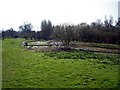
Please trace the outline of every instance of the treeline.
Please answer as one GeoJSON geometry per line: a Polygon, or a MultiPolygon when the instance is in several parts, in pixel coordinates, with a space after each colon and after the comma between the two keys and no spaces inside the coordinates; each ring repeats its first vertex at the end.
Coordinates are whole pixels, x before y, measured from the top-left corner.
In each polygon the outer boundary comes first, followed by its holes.
{"type": "Polygon", "coordinates": [[[42,30],[38,31],[33,30],[33,27],[31,23],[24,23],[24,24],[19,26],[19,31],[16,31],[11,28],[5,31],[2,31],[2,36],[3,40],[5,38],[23,38],[27,39],[42,40],[40,39],[47,40],[55,40],[63,42],[66,45],[70,45],[68,44],[72,41],[79,41],[88,42],[103,43],[120,44],[120,20],[118,20],[114,26],[113,23],[113,19],[111,16],[110,19],[107,19],[105,18],[104,22],[100,22],[102,21],[99,19],[95,22],[92,22],[90,25],[86,23],[81,23],[77,25],[73,25],[65,24],[53,26],[50,20],[47,21],[45,20],[41,22],[41,29],[42,30]]]}

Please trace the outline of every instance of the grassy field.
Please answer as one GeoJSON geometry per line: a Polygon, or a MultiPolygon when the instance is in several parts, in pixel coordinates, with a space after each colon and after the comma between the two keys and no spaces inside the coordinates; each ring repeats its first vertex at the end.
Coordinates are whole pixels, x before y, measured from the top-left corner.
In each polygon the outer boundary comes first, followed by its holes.
{"type": "Polygon", "coordinates": [[[119,67],[119,63],[120,57],[116,55],[100,54],[95,54],[95,53],[78,50],[74,50],[69,52],[61,51],[63,52],[36,52],[28,50],[25,50],[21,45],[21,41],[22,43],[23,39],[5,39],[3,42],[2,61],[2,80],[3,78],[2,84],[3,88],[113,88],[118,87],[118,83],[119,85],[120,83],[118,80],[119,74],[118,75],[119,67]]]}

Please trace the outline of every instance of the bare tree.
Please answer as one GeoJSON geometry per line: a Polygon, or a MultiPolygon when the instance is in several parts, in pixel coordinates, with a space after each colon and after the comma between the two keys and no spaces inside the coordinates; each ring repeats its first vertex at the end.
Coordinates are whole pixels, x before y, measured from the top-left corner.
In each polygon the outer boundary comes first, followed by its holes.
{"type": "Polygon", "coordinates": [[[73,42],[74,35],[73,30],[73,26],[67,25],[61,25],[63,26],[58,26],[54,27],[53,35],[52,36],[54,40],[62,42],[65,48],[69,48],[69,45],[72,40],[73,42]]]}

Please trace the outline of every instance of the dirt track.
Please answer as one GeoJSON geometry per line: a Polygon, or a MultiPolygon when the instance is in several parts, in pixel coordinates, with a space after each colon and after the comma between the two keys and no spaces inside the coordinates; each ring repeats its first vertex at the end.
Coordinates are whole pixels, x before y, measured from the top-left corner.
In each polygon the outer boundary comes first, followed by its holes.
{"type": "Polygon", "coordinates": [[[83,46],[77,46],[79,47],[75,47],[73,48],[80,49],[89,51],[98,52],[109,53],[120,54],[120,50],[116,49],[109,49],[96,47],[83,46]]]}

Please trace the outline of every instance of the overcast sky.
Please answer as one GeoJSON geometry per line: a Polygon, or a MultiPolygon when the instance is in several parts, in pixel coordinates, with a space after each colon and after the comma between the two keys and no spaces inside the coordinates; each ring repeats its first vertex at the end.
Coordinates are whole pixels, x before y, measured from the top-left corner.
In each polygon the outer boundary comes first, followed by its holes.
{"type": "Polygon", "coordinates": [[[29,22],[34,26],[34,30],[40,30],[40,25],[42,20],[47,19],[45,20],[50,20],[54,25],[58,24],[67,23],[78,24],[82,22],[85,22],[89,24],[92,22],[97,20],[98,19],[104,20],[105,14],[109,18],[110,15],[112,15],[114,19],[114,21],[117,21],[118,15],[118,1],[120,0],[0,0],[0,29],[6,29],[13,28],[13,29],[18,31],[18,27],[24,23],[25,22],[29,22]]]}

